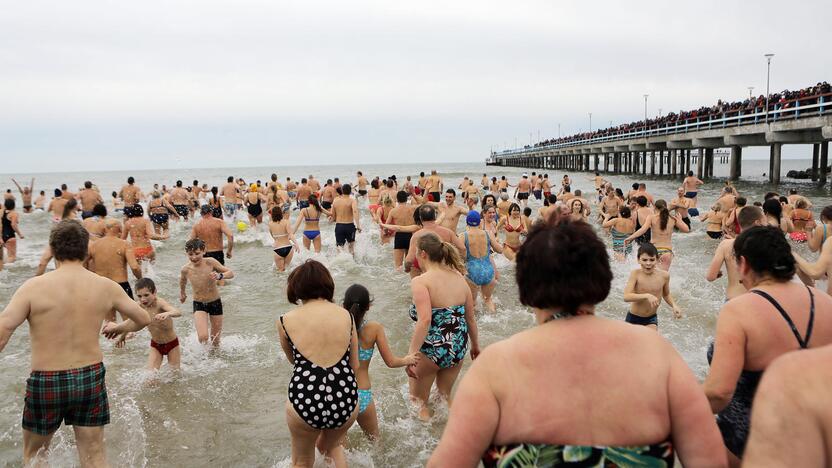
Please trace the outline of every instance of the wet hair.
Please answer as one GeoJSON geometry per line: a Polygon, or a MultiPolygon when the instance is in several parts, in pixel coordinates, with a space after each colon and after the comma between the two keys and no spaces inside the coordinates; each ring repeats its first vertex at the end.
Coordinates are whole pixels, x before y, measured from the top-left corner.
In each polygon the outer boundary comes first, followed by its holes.
{"type": "Polygon", "coordinates": [[[131,185],[134,184],[135,180],[132,176],[131,176],[127,178],[127,183],[131,185]]]}
{"type": "Polygon", "coordinates": [[[737,259],[743,257],[754,272],[761,275],[768,274],[776,280],[782,282],[791,280],[796,271],[795,262],[790,246],[780,229],[770,226],[756,226],[742,232],[735,240],[733,246],[734,254],[737,259]]]}
{"type": "Polygon", "coordinates": [[[662,199],[658,199],[654,204],[655,208],[659,210],[660,228],[662,230],[666,229],[669,219],[670,214],[667,205],[666,201],[662,199]]]}
{"type": "Polygon", "coordinates": [[[198,186],[198,180],[193,180],[193,186],[198,186]]]}
{"type": "Polygon", "coordinates": [[[95,216],[102,217],[106,217],[107,215],[107,210],[105,205],[100,203],[95,205],[94,206],[92,210],[92,215],[95,216]]]}
{"type": "Polygon", "coordinates": [[[776,217],[778,224],[781,220],[782,214],[782,207],[780,203],[777,199],[773,198],[768,198],[763,204],[763,211],[766,215],[770,215],[776,217]]]}
{"type": "MultiPolygon", "coordinates": [[[[63,183],[65,184],[61,184],[61,188],[63,191],[67,191],[68,189],[67,184],[63,183]]],[[[11,189],[9,189],[8,192],[11,193],[11,189]]]]}
{"type": "Polygon", "coordinates": [[[419,214],[419,218],[421,222],[430,221],[436,221],[436,211],[434,207],[428,204],[422,204],[418,209],[419,214]]]}
{"type": "Polygon", "coordinates": [[[139,204],[134,204],[129,211],[129,214],[125,213],[126,214],[131,218],[136,217],[143,217],[144,213],[144,211],[143,207],[139,204]]]}
{"type": "Polygon", "coordinates": [[[310,195],[307,200],[310,205],[315,207],[318,212],[322,212],[323,211],[317,196],[314,194],[310,194],[310,195]]]}
{"type": "Polygon", "coordinates": [[[343,195],[349,196],[351,194],[351,190],[352,188],[350,184],[344,184],[341,187],[342,196],[343,195]]]}
{"type": "Polygon", "coordinates": [[[557,196],[554,194],[550,194],[547,199],[550,205],[555,205],[557,202],[557,196]]]}
{"type": "Polygon", "coordinates": [[[205,242],[201,239],[197,238],[193,238],[188,240],[185,245],[185,251],[189,253],[194,252],[201,250],[205,250],[205,242]]]}
{"type": "Polygon", "coordinates": [[[511,214],[513,210],[521,211],[519,205],[516,203],[511,203],[508,210],[508,213],[511,214]]]}
{"type": "Polygon", "coordinates": [[[328,269],[321,263],[315,260],[308,260],[294,269],[288,276],[286,289],[288,301],[293,304],[298,304],[299,301],[305,301],[313,299],[321,299],[332,302],[334,294],[334,281],[328,269]]]}
{"type": "Polygon", "coordinates": [[[306,178],[301,178],[301,184],[306,184],[308,182],[306,178]]]}
{"type": "Polygon", "coordinates": [[[645,196],[637,196],[635,200],[639,207],[646,207],[647,205],[648,200],[647,199],[645,196]]]}
{"type": "Polygon", "coordinates": [[[457,248],[452,244],[447,242],[443,242],[435,233],[428,233],[418,238],[418,249],[425,252],[430,260],[437,263],[443,264],[452,268],[465,275],[465,265],[459,254],[457,248]]]}
{"type": "Polygon", "coordinates": [[[87,189],[91,189],[92,187],[92,183],[89,181],[85,181],[84,183],[84,187],[87,189]]]}
{"type": "Polygon", "coordinates": [[[76,199],[72,198],[66,204],[62,213],[62,219],[66,219],[73,213],[77,210],[78,203],[76,199]]]}
{"type": "Polygon", "coordinates": [[[630,208],[626,206],[622,206],[619,210],[619,216],[626,219],[630,218],[631,214],[631,212],[630,208]]]}
{"type": "Polygon", "coordinates": [[[615,193],[618,197],[623,198],[624,198],[624,196],[623,192],[620,188],[616,188],[615,191],[615,193]]]}
{"type": "Polygon", "coordinates": [[[144,277],[136,281],[135,285],[135,289],[137,292],[142,289],[148,289],[152,294],[156,294],[156,286],[153,280],[147,277],[144,277]]]}
{"type": "Polygon", "coordinates": [[[802,199],[798,199],[795,204],[795,207],[799,209],[806,209],[807,205],[806,201],[802,199]]]}
{"type": "Polygon", "coordinates": [[[361,327],[364,321],[365,314],[369,309],[372,302],[368,289],[362,285],[358,284],[353,284],[345,291],[342,306],[349,311],[357,328],[361,327]]]}
{"type": "Polygon", "coordinates": [[[747,203],[747,199],[744,197],[737,197],[736,200],[736,205],[739,207],[745,207],[747,203]]]}
{"type": "Polygon", "coordinates": [[[274,206],[271,210],[270,215],[273,222],[280,222],[283,218],[283,212],[282,207],[278,206],[274,206]]]}
{"type": "MultiPolygon", "coordinates": [[[[112,193],[112,197],[114,198],[118,197],[118,193],[114,191],[112,193]]],[[[43,194],[43,192],[40,193],[43,194]]]]}
{"type": "Polygon", "coordinates": [[[694,175],[693,171],[688,171],[687,175],[688,177],[692,177],[694,175]]]}
{"type": "Polygon", "coordinates": [[[228,176],[227,181],[228,183],[232,183],[234,180],[233,176],[228,176]]]}
{"type": "Polygon", "coordinates": [[[766,218],[763,212],[758,206],[748,206],[739,211],[737,215],[737,219],[739,223],[742,230],[745,230],[753,227],[754,223],[759,220],[766,218]]]}
{"type": "Polygon", "coordinates": [[[5,199],[4,202],[4,208],[7,210],[13,210],[15,207],[15,203],[14,199],[5,199]]]}
{"type": "Polygon", "coordinates": [[[64,219],[55,225],[55,227],[51,230],[49,238],[49,246],[56,261],[84,261],[88,253],[89,233],[78,220],[64,219]]]}
{"type": "Polygon", "coordinates": [[[633,183],[632,185],[632,189],[634,190],[638,190],[639,186],[639,184],[637,183],[633,183]]]}
{"type": "Polygon", "coordinates": [[[764,196],[764,201],[767,200],[771,198],[776,198],[780,195],[778,193],[774,192],[767,192],[764,196]]]}
{"type": "Polygon", "coordinates": [[[450,188],[448,189],[447,189],[445,193],[453,195],[455,198],[456,194],[456,193],[454,189],[450,188]]]}
{"type": "Polygon", "coordinates": [[[784,196],[780,196],[779,199],[780,202],[785,204],[789,204],[788,198],[784,196]]]}
{"type": "Polygon", "coordinates": [[[386,183],[386,187],[389,188],[393,188],[394,186],[394,180],[392,179],[387,179],[386,183]]]}
{"type": "Polygon", "coordinates": [[[396,195],[396,199],[398,203],[406,203],[408,196],[407,192],[402,190],[399,190],[396,195]]]}
{"type": "Polygon", "coordinates": [[[536,223],[516,254],[516,281],[518,285],[520,302],[524,305],[541,309],[560,309],[563,314],[575,314],[582,304],[598,304],[608,296],[613,276],[606,247],[589,224],[582,221],[574,222],[565,217],[553,216],[548,222],[536,223]]]}
{"type": "Polygon", "coordinates": [[[523,214],[524,216],[528,217],[532,214],[532,210],[530,207],[526,207],[525,209],[524,207],[523,214]]]}
{"type": "Polygon", "coordinates": [[[637,252],[637,258],[641,257],[641,255],[647,255],[651,257],[658,257],[658,253],[657,249],[654,244],[649,242],[641,243],[637,252]]]}
{"type": "Polygon", "coordinates": [[[61,190],[56,188],[53,193],[54,193],[54,197],[56,197],[57,198],[62,196],[62,192],[61,190]]]}
{"type": "Polygon", "coordinates": [[[827,206],[822,209],[822,210],[820,215],[822,219],[826,219],[828,221],[832,221],[832,206],[827,206]]]}
{"type": "Polygon", "coordinates": [[[371,188],[376,189],[378,189],[380,185],[378,179],[372,179],[370,183],[371,188]]]}
{"type": "Polygon", "coordinates": [[[181,180],[177,180],[175,184],[177,188],[178,187],[182,187],[182,182],[181,180]]]}
{"type": "Polygon", "coordinates": [[[497,201],[495,196],[492,194],[486,194],[482,199],[481,204],[484,209],[487,205],[487,199],[491,198],[493,206],[494,205],[496,205],[497,201]]]}

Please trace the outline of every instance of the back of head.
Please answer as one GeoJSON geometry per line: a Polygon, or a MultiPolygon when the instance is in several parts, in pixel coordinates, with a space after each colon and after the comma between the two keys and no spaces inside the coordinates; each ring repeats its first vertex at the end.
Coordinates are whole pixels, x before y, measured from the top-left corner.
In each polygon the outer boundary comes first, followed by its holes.
{"type": "Polygon", "coordinates": [[[107,210],[105,205],[100,203],[94,206],[92,212],[93,216],[102,217],[102,218],[107,216],[107,210]]]}
{"type": "Polygon", "coordinates": [[[436,211],[432,205],[427,204],[423,204],[418,208],[420,221],[422,222],[436,221],[436,211]]]}
{"type": "Polygon", "coordinates": [[[565,217],[553,217],[549,222],[537,223],[529,233],[527,238],[518,251],[516,259],[516,279],[519,290],[520,302],[527,306],[542,309],[558,309],[567,314],[575,314],[582,304],[592,305],[602,302],[607,296],[611,287],[612,276],[606,247],[589,224],[581,221],[573,222],[565,217]]]}
{"type": "Polygon", "coordinates": [[[342,185],[341,188],[342,195],[347,196],[349,196],[351,193],[351,185],[347,183],[342,185]]]}
{"type": "Polygon", "coordinates": [[[408,196],[407,192],[400,190],[401,191],[397,192],[396,197],[397,202],[401,204],[406,203],[408,196]]]}
{"type": "Polygon", "coordinates": [[[637,198],[636,196],[636,201],[639,207],[646,207],[647,205],[648,200],[647,199],[645,196],[638,196],[637,198]]]}
{"type": "Polygon", "coordinates": [[[626,206],[622,206],[619,210],[619,214],[622,218],[626,218],[624,219],[630,218],[631,214],[631,212],[630,208],[626,206]]]}
{"type": "Polygon", "coordinates": [[[736,205],[739,207],[745,207],[747,203],[747,199],[744,197],[737,197],[736,201],[736,205]]]}
{"type": "Polygon", "coordinates": [[[49,240],[49,245],[54,257],[56,261],[84,261],[87,257],[89,238],[89,234],[79,221],[68,219],[64,219],[55,225],[50,233],[49,240]]]}
{"type": "Polygon", "coordinates": [[[4,202],[4,208],[7,210],[13,210],[15,207],[15,200],[13,199],[5,199],[4,202]]]}
{"type": "Polygon", "coordinates": [[[368,311],[372,302],[368,289],[362,285],[358,284],[353,284],[345,291],[342,306],[350,312],[357,327],[360,327],[363,323],[366,312],[368,311]]]}
{"type": "Polygon", "coordinates": [[[748,206],[740,210],[737,219],[743,231],[749,229],[754,226],[757,221],[764,220],[765,216],[762,210],[756,206],[748,206]]]}
{"type": "Polygon", "coordinates": [[[775,216],[779,220],[782,214],[782,206],[779,200],[775,198],[768,198],[763,204],[763,212],[767,215],[775,216]]]}
{"type": "Polygon", "coordinates": [[[443,242],[435,233],[430,232],[420,236],[417,244],[418,250],[423,251],[432,262],[448,266],[463,274],[465,273],[465,266],[458,251],[454,245],[447,242],[443,242]]]}
{"type": "MultiPolygon", "coordinates": [[[[66,219],[73,215],[77,208],[78,203],[76,199],[72,197],[66,204],[63,211],[62,215],[62,219],[66,219]]],[[[140,208],[140,205],[135,205],[140,208]]]]}
{"type": "Polygon", "coordinates": [[[748,265],[758,276],[770,276],[778,282],[785,282],[791,280],[795,273],[795,260],[792,254],[791,247],[780,229],[770,226],[755,226],[743,231],[735,240],[733,245],[735,257],[739,260],[743,257],[748,265]]]}
{"type": "Polygon", "coordinates": [[[328,269],[322,264],[315,260],[307,260],[292,271],[288,276],[286,292],[288,301],[293,304],[298,304],[299,301],[306,301],[316,299],[321,299],[332,302],[334,294],[334,281],[328,269]]]}
{"type": "Polygon", "coordinates": [[[823,221],[827,222],[832,221],[832,205],[831,205],[823,208],[823,209],[820,216],[823,221]]]}
{"type": "Polygon", "coordinates": [[[283,217],[283,212],[282,207],[278,206],[274,206],[271,210],[270,214],[273,222],[278,222],[282,221],[283,217]]]}
{"type": "Polygon", "coordinates": [[[666,201],[662,199],[658,199],[654,204],[656,209],[659,210],[660,224],[660,229],[666,229],[669,218],[669,212],[666,201]]]}
{"type": "Polygon", "coordinates": [[[127,182],[130,186],[131,185],[135,183],[135,179],[131,176],[129,178],[128,176],[127,182]]]}
{"type": "Polygon", "coordinates": [[[92,188],[92,184],[91,181],[85,181],[84,184],[85,189],[90,189],[92,188]]]}

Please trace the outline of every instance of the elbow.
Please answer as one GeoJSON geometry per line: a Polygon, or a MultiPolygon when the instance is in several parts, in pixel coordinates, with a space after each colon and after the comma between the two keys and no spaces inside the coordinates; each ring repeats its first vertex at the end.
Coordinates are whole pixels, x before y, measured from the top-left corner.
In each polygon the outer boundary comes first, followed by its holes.
{"type": "Polygon", "coordinates": [[[726,407],[730,401],[733,395],[733,388],[722,388],[705,385],[705,393],[711,407],[713,413],[716,414],[726,407]]]}

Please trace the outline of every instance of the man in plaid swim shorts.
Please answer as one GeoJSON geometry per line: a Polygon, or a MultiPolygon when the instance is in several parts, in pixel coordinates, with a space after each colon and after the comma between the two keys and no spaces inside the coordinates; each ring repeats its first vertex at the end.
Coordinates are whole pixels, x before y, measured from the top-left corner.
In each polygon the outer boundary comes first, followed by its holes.
{"type": "Polygon", "coordinates": [[[15,292],[7,306],[0,314],[0,352],[4,349],[15,329],[28,320],[31,345],[31,374],[27,381],[23,415],[23,463],[27,466],[47,449],[54,433],[62,423],[73,425],[81,466],[107,466],[103,440],[103,428],[110,420],[102,352],[99,343],[99,332],[110,338],[129,331],[137,331],[150,324],[150,317],[136,302],[132,301],[118,284],[84,268],[83,261],[87,257],[88,233],[77,220],[63,220],[55,226],[50,234],[49,245],[59,266],[55,271],[28,280],[15,292]],[[128,319],[120,323],[107,322],[101,333],[102,323],[117,310],[128,319]]]}

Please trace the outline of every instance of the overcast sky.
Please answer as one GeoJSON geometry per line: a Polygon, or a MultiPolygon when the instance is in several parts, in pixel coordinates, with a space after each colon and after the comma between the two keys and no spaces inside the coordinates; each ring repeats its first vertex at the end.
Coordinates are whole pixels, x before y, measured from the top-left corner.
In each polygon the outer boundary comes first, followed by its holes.
{"type": "Polygon", "coordinates": [[[649,93],[649,114],[696,107],[723,99],[742,99],[754,85],[756,95],[765,91],[765,52],[773,52],[771,89],[796,88],[832,78],[830,55],[832,2],[652,1],[545,1],[240,1],[0,1],[0,172],[182,167],[251,166],[320,163],[411,161],[481,161],[492,147],[528,143],[530,133],[551,136],[586,129],[592,111],[594,127],[639,119],[643,114],[643,94],[649,93]]]}

